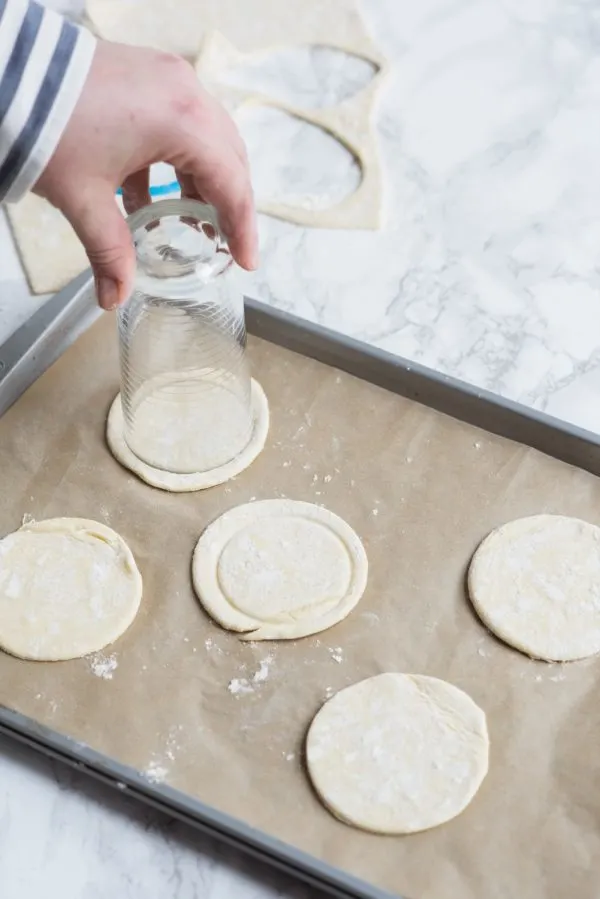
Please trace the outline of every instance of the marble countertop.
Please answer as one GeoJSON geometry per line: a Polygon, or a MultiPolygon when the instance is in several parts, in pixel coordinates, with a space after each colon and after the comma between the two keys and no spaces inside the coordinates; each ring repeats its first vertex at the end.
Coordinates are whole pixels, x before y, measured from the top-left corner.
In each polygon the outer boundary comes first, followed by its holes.
{"type": "MultiPolygon", "coordinates": [[[[600,2],[548,0],[362,0],[361,7],[374,40],[394,64],[376,116],[386,183],[386,225],[380,232],[306,230],[266,218],[261,219],[262,267],[247,290],[268,302],[600,433],[600,214],[600,2]]],[[[168,820],[13,745],[0,741],[0,878],[2,899],[25,899],[42,894],[50,899],[94,899],[99,896],[235,899],[302,898],[315,894],[168,820]]],[[[261,122],[260,118],[243,124],[261,178],[298,194],[306,184],[317,195],[325,178],[340,191],[355,178],[353,163],[286,121],[261,122]],[[264,158],[258,167],[257,143],[264,158]]],[[[0,221],[0,340],[11,332],[41,301],[29,295],[4,219],[0,221]]],[[[341,67],[339,78],[353,77],[350,69],[341,67]]],[[[51,5],[73,8],[69,0],[51,5]]]]}

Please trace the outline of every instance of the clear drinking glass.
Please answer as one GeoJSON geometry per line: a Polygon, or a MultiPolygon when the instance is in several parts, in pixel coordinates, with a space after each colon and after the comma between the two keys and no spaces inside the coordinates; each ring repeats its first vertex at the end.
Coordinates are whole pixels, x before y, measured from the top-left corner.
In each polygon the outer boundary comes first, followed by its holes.
{"type": "Polygon", "coordinates": [[[124,436],[129,448],[141,460],[154,467],[176,473],[204,472],[221,466],[237,456],[251,440],[253,425],[250,376],[245,352],[246,342],[243,297],[236,285],[235,265],[219,229],[214,208],[189,199],[171,199],[155,202],[127,218],[136,249],[137,267],[134,292],[118,313],[124,436]]]}

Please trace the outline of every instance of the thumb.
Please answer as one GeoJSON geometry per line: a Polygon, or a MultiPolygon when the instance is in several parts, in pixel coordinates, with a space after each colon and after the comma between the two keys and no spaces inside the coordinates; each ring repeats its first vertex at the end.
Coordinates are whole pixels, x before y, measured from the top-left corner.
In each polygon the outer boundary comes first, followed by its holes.
{"type": "Polygon", "coordinates": [[[113,310],[127,299],[132,289],[135,266],[135,253],[129,229],[117,205],[114,194],[109,185],[103,185],[85,197],[81,197],[67,208],[63,207],[63,211],[83,244],[93,270],[98,301],[101,308],[105,310],[113,310]]]}

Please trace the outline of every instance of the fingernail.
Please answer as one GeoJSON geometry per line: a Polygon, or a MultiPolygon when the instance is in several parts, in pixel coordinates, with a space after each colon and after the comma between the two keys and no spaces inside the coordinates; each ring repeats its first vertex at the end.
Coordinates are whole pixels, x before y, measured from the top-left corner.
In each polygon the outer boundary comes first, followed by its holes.
{"type": "Polygon", "coordinates": [[[118,284],[112,278],[106,277],[101,277],[96,280],[96,287],[98,302],[101,308],[107,311],[111,311],[117,308],[119,304],[119,293],[118,284]]]}

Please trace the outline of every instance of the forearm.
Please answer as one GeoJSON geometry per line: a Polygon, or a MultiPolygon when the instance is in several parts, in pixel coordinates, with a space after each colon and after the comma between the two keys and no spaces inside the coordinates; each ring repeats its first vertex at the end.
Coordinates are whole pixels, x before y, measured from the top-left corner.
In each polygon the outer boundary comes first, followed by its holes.
{"type": "Polygon", "coordinates": [[[79,97],[93,58],[95,43],[90,33],[66,21],[63,17],[28,0],[0,0],[0,202],[17,200],[35,184],[54,152],[79,97]]]}

